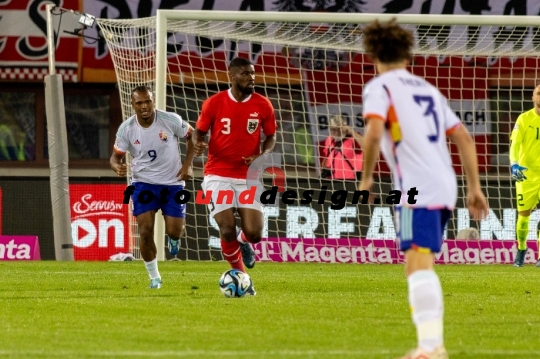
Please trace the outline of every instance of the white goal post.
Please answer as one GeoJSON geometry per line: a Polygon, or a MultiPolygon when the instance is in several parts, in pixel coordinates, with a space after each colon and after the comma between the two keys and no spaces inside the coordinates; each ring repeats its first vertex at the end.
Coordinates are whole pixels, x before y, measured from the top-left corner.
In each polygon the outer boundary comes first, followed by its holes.
{"type": "MultiPolygon", "coordinates": [[[[343,114],[354,131],[363,132],[361,113],[361,88],[374,74],[374,68],[362,50],[362,26],[376,19],[386,21],[393,18],[414,32],[415,45],[411,71],[424,77],[439,88],[475,138],[478,152],[483,188],[490,202],[490,217],[478,224],[470,221],[464,202],[462,167],[455,164],[460,183],[458,204],[445,235],[452,240],[463,230],[476,227],[480,239],[513,244],[515,237],[515,194],[508,170],[508,139],[513,124],[520,113],[533,107],[529,98],[539,76],[540,58],[540,16],[420,15],[222,11],[158,10],[155,17],[126,20],[96,19],[113,59],[125,118],[132,115],[129,95],[134,86],[145,84],[155,88],[156,108],[177,112],[194,126],[203,100],[228,86],[226,66],[233,56],[247,56],[256,66],[257,91],[267,96],[273,102],[280,127],[276,149],[281,154],[287,188],[301,193],[314,189],[314,201],[306,205],[298,203],[265,209],[264,237],[269,241],[256,249],[261,260],[280,260],[358,262],[384,262],[385,251],[353,248],[374,246],[382,249],[395,239],[391,206],[383,202],[390,189],[390,176],[383,160],[377,166],[379,181],[376,186],[376,196],[382,199],[382,205],[352,204],[351,199],[357,181],[349,179],[320,179],[321,168],[325,166],[322,147],[328,134],[328,118],[333,115],[343,114]],[[348,190],[344,206],[336,210],[329,195],[348,190]],[[329,196],[321,200],[326,190],[329,196]]],[[[202,158],[197,162],[199,178],[186,185],[192,193],[192,203],[188,203],[187,236],[179,258],[201,260],[220,259],[218,232],[215,223],[208,217],[205,206],[194,204],[195,192],[200,189],[202,158]]],[[[529,239],[534,249],[540,211],[534,211],[531,217],[529,239]]],[[[160,260],[164,258],[163,227],[156,235],[160,260]]],[[[468,262],[463,251],[455,255],[468,262]]],[[[455,148],[451,146],[452,157],[457,160],[455,148]]],[[[334,202],[342,201],[337,195],[334,202]]]]}

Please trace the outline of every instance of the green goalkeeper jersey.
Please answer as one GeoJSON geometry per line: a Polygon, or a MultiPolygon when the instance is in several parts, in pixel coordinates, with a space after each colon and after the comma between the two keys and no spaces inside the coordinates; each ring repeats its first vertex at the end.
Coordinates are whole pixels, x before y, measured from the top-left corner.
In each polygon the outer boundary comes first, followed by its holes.
{"type": "Polygon", "coordinates": [[[518,118],[511,134],[510,160],[512,164],[516,163],[533,171],[540,171],[540,117],[534,108],[521,114],[518,118]]]}

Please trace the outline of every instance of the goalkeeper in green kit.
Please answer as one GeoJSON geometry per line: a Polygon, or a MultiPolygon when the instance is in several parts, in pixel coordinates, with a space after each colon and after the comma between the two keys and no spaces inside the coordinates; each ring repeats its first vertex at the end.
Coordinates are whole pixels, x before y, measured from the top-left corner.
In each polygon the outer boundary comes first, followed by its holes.
{"type": "MultiPolygon", "coordinates": [[[[540,201],[540,84],[534,90],[532,97],[534,108],[521,114],[518,118],[512,131],[510,152],[511,172],[512,177],[516,182],[516,186],[518,217],[516,227],[516,235],[518,243],[518,249],[515,256],[514,263],[514,267],[523,267],[527,249],[527,238],[529,230],[529,222],[531,212],[540,201]]],[[[540,267],[540,257],[536,263],[536,267],[540,267]]]]}

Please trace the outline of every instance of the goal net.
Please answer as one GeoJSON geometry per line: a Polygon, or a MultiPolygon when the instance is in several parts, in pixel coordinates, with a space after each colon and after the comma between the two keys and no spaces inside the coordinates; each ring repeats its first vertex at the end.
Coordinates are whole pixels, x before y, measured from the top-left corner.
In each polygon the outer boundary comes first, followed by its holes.
{"type": "MultiPolygon", "coordinates": [[[[514,254],[516,211],[514,186],[509,175],[509,135],[518,114],[533,107],[531,97],[539,69],[540,20],[536,17],[406,15],[255,12],[216,12],[160,10],[156,17],[130,20],[97,20],[114,62],[125,118],[131,116],[130,92],[136,85],[146,84],[155,89],[157,107],[178,113],[194,127],[203,101],[217,92],[228,88],[227,64],[236,56],[248,58],[256,65],[256,91],[268,97],[274,105],[279,128],[275,152],[280,154],[286,189],[295,191],[300,199],[306,191],[312,191],[311,203],[295,202],[265,207],[264,241],[256,246],[259,260],[381,263],[398,262],[403,259],[396,247],[392,205],[386,204],[391,188],[389,169],[382,159],[376,165],[377,180],[373,192],[374,204],[354,204],[353,197],[361,173],[357,158],[342,162],[342,176],[332,173],[333,178],[326,178],[334,151],[346,151],[339,133],[330,133],[330,118],[337,115],[354,131],[363,134],[362,103],[362,87],[375,75],[374,67],[362,50],[362,27],[376,18],[385,21],[393,17],[415,33],[414,58],[409,69],[437,86],[474,137],[483,187],[490,204],[490,216],[478,224],[471,220],[464,202],[464,179],[456,148],[449,144],[459,182],[459,201],[443,236],[448,239],[436,261],[450,263],[511,263],[514,254]],[[325,150],[325,142],[330,134],[337,138],[331,150],[325,150]]],[[[218,225],[209,217],[206,207],[195,203],[195,194],[200,188],[205,156],[195,161],[196,178],[186,185],[192,195],[187,212],[187,237],[178,258],[200,260],[221,259],[218,225]]],[[[533,210],[530,221],[529,248],[536,250],[536,235],[540,213],[533,210]]],[[[270,189],[272,176],[265,175],[265,185],[270,189]]],[[[530,250],[527,262],[534,261],[535,254],[530,250]]],[[[133,245],[137,246],[135,230],[133,245]]]]}

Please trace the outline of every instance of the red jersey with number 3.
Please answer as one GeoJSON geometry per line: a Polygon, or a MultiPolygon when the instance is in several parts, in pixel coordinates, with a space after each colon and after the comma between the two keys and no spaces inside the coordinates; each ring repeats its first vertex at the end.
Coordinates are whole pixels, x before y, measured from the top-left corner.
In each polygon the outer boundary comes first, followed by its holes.
{"type": "Polygon", "coordinates": [[[275,134],[277,126],[273,106],[267,98],[257,93],[253,93],[242,102],[235,101],[230,89],[213,95],[204,102],[196,126],[202,132],[210,132],[208,151],[208,160],[205,166],[204,174],[243,179],[247,176],[248,166],[242,158],[261,154],[261,131],[267,136],[275,134]]]}

